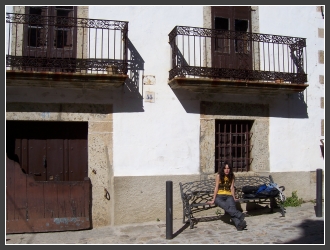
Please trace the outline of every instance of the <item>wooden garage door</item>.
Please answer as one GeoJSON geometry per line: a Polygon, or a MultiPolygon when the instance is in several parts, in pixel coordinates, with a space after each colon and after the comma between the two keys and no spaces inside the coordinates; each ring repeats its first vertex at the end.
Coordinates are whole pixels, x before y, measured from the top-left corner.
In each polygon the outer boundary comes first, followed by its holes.
{"type": "Polygon", "coordinates": [[[46,122],[24,121],[6,121],[6,151],[9,158],[14,160],[19,163],[24,172],[34,176],[35,181],[81,181],[88,176],[88,153],[87,146],[88,122],[46,122]]]}
{"type": "Polygon", "coordinates": [[[35,181],[32,175],[24,174],[19,164],[7,157],[6,164],[6,234],[16,233],[46,232],[90,229],[92,226],[91,213],[92,195],[90,178],[86,177],[84,181],[35,181]]]}
{"type": "Polygon", "coordinates": [[[7,155],[6,172],[6,233],[42,232],[91,229],[91,206],[92,202],[91,183],[87,171],[88,166],[87,145],[87,135],[88,131],[87,122],[43,122],[21,121],[6,121],[6,151],[7,155]]]}

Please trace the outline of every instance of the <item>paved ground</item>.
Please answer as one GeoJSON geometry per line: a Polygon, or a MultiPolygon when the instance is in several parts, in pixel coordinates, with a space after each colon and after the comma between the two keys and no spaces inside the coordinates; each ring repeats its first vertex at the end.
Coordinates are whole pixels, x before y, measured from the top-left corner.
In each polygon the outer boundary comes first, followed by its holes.
{"type": "Polygon", "coordinates": [[[168,226],[166,229],[166,221],[159,221],[145,223],[129,224],[118,226],[107,226],[90,230],[59,232],[41,233],[11,234],[6,234],[6,245],[13,244],[118,244],[146,244],[150,245],[165,244],[252,244],[325,244],[324,229],[324,216],[320,217],[316,217],[315,210],[315,204],[308,202],[299,207],[286,207],[286,216],[282,217],[278,209],[273,213],[269,213],[269,208],[263,208],[246,213],[247,228],[242,231],[237,231],[227,215],[223,215],[217,218],[206,218],[195,225],[194,229],[190,229],[188,225],[182,223],[182,219],[173,220],[172,229],[168,226]],[[166,232],[169,237],[171,230],[173,233],[172,239],[166,239],[166,232]]]}

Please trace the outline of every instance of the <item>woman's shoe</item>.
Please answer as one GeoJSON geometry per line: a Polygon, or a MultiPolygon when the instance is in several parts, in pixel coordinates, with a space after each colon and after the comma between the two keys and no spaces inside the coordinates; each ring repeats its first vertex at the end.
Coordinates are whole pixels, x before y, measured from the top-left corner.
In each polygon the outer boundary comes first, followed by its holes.
{"type": "Polygon", "coordinates": [[[245,218],[245,214],[243,212],[239,218],[240,222],[242,222],[245,218]]]}
{"type": "Polygon", "coordinates": [[[247,225],[245,220],[243,220],[238,224],[237,229],[237,231],[241,231],[245,228],[246,228],[247,225]]]}

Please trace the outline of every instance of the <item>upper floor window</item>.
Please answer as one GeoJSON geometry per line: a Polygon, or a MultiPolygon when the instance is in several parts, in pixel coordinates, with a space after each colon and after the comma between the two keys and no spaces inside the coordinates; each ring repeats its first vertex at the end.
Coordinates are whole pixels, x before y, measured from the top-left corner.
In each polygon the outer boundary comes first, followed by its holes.
{"type": "Polygon", "coordinates": [[[71,6],[31,6],[25,7],[25,11],[28,21],[24,28],[24,46],[23,55],[27,56],[38,57],[59,58],[57,57],[66,58],[75,58],[76,56],[77,30],[74,19],[77,15],[77,7],[71,6]]]}
{"type": "Polygon", "coordinates": [[[217,37],[212,41],[213,53],[212,62],[212,66],[218,68],[234,68],[241,69],[239,68],[249,69],[251,68],[252,58],[250,43],[246,38],[245,33],[251,31],[251,10],[250,6],[211,6],[212,25],[212,29],[221,30],[217,37]]]}

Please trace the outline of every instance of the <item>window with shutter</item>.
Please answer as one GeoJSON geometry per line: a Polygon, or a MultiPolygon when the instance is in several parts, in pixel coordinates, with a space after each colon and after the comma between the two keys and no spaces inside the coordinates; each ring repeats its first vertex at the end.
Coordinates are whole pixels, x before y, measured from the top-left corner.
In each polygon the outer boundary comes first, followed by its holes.
{"type": "Polygon", "coordinates": [[[212,67],[217,68],[240,69],[251,69],[252,65],[252,56],[249,42],[245,33],[247,32],[251,32],[251,6],[211,6],[212,29],[221,30],[221,31],[216,38],[212,40],[212,67]]]}
{"type": "MultiPolygon", "coordinates": [[[[77,7],[73,6],[30,6],[25,8],[27,23],[24,27],[24,35],[23,56],[27,56],[30,58],[39,58],[34,63],[51,70],[56,70],[57,67],[62,69],[69,68],[67,64],[69,64],[72,69],[72,60],[76,59],[77,47],[77,28],[75,24],[77,15],[77,7]],[[71,59],[71,61],[65,60],[54,60],[59,58],[64,59],[71,59]]],[[[30,66],[32,70],[34,65],[25,65],[30,66]]]]}

